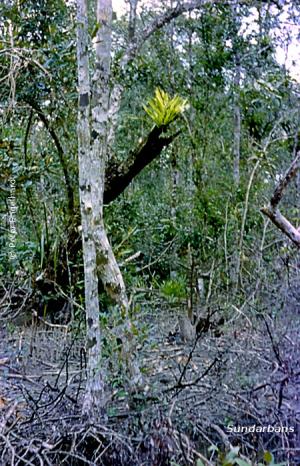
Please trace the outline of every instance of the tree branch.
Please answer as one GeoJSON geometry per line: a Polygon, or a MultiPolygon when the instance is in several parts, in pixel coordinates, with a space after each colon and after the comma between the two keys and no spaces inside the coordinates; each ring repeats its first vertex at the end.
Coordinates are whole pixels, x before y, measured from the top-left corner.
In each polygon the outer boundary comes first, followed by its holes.
{"type": "MultiPolygon", "coordinates": [[[[119,62],[119,67],[122,75],[125,71],[127,66],[136,56],[147,39],[157,31],[185,12],[189,12],[209,4],[213,4],[215,0],[190,0],[192,1],[182,2],[178,1],[177,5],[172,8],[168,8],[165,13],[157,17],[147,26],[143,29],[139,35],[131,32],[129,35],[129,43],[119,62]]],[[[110,97],[109,114],[109,120],[110,122],[108,134],[108,145],[112,146],[114,141],[115,133],[117,127],[118,115],[120,108],[124,85],[123,85],[122,79],[113,86],[110,97]]],[[[130,15],[133,16],[133,10],[136,0],[132,0],[130,15]]],[[[129,24],[129,29],[132,28],[129,24]]]]}
{"type": "Polygon", "coordinates": [[[296,175],[297,170],[299,169],[300,163],[300,151],[299,151],[296,156],[296,157],[289,168],[285,174],[281,179],[277,185],[271,198],[270,203],[273,208],[276,208],[281,200],[282,197],[285,190],[287,186],[290,182],[292,178],[296,175]]]}
{"type": "Polygon", "coordinates": [[[178,131],[172,135],[167,137],[160,137],[165,129],[163,126],[159,128],[155,126],[151,131],[147,137],[136,149],[131,152],[126,161],[119,165],[117,165],[112,162],[107,166],[105,183],[104,202],[107,204],[111,202],[119,196],[136,176],[160,154],[164,147],[168,146],[178,135],[181,131],[178,131]]]}
{"type": "Polygon", "coordinates": [[[291,165],[283,177],[279,182],[275,188],[274,192],[271,198],[268,206],[261,208],[261,212],[265,215],[287,236],[293,241],[293,243],[300,247],[300,229],[293,226],[280,212],[278,208],[279,203],[283,196],[284,192],[288,185],[295,176],[300,166],[300,150],[291,165]]]}
{"type": "Polygon", "coordinates": [[[74,199],[73,190],[68,170],[65,152],[55,131],[48,120],[48,119],[42,110],[37,103],[31,101],[27,101],[31,108],[35,111],[49,133],[57,150],[64,177],[67,192],[68,204],[68,209],[70,214],[72,214],[74,210],[74,199]]]}
{"type": "MultiPolygon", "coordinates": [[[[141,32],[139,37],[135,38],[128,46],[122,58],[120,63],[122,67],[126,66],[136,55],[146,40],[158,30],[162,28],[169,23],[184,13],[190,12],[197,9],[200,9],[208,5],[218,4],[217,0],[193,0],[189,1],[183,2],[178,2],[176,6],[168,9],[165,13],[157,17],[147,26],[141,32]]],[[[249,4],[249,0],[241,0],[238,2],[240,5],[249,4]]],[[[229,5],[234,4],[233,0],[229,0],[228,2],[223,2],[229,5]]],[[[273,0],[272,3],[279,7],[277,1],[273,0]]]]}
{"type": "MultiPolygon", "coordinates": [[[[165,130],[164,126],[160,128],[154,127],[144,141],[135,149],[131,152],[126,160],[122,164],[117,165],[113,162],[108,162],[106,172],[104,198],[104,203],[108,204],[117,198],[128,186],[132,180],[162,152],[163,148],[168,146],[178,135],[180,131],[176,132],[170,136],[166,137],[160,137],[165,130]]],[[[34,109],[37,114],[52,138],[58,153],[64,176],[67,189],[68,201],[69,212],[73,212],[74,206],[74,195],[67,167],[64,150],[55,131],[52,127],[46,116],[40,107],[35,103],[30,102],[30,106],[34,109]]]]}
{"type": "Polygon", "coordinates": [[[189,12],[193,10],[198,9],[208,4],[212,4],[214,0],[195,0],[183,3],[178,3],[174,8],[170,8],[163,14],[154,19],[149,25],[145,27],[138,38],[130,43],[125,52],[121,60],[121,68],[125,67],[136,55],[146,40],[155,32],[160,29],[185,12],[189,12]]]}

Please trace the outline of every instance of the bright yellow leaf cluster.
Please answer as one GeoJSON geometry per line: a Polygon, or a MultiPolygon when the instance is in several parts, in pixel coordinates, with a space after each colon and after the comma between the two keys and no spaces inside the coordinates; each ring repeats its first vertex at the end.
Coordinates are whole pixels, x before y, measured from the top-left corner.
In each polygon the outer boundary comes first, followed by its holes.
{"type": "Polygon", "coordinates": [[[148,116],[153,120],[157,127],[168,125],[170,123],[188,107],[187,100],[177,95],[171,98],[168,93],[159,88],[156,88],[154,97],[149,101],[147,106],[143,104],[143,107],[148,116]]]}

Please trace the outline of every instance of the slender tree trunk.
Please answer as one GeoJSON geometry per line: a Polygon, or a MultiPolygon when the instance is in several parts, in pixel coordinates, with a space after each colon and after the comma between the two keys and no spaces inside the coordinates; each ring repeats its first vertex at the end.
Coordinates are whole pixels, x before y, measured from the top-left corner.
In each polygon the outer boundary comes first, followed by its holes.
{"type": "MultiPolygon", "coordinates": [[[[240,181],[240,153],[241,131],[241,113],[239,99],[240,75],[240,58],[238,52],[236,52],[235,59],[234,95],[234,123],[233,146],[233,177],[236,188],[238,188],[240,181]]],[[[241,251],[237,248],[234,252],[234,267],[232,271],[232,281],[235,294],[238,290],[239,284],[240,273],[241,263],[241,251]]],[[[237,237],[236,242],[240,244],[237,237]]]]}
{"type": "Polygon", "coordinates": [[[97,271],[109,296],[125,311],[126,319],[123,340],[122,354],[129,375],[130,385],[135,389],[143,381],[135,355],[135,339],[132,333],[131,325],[128,315],[129,305],[123,278],[107,236],[103,219],[103,210],[105,171],[108,152],[108,131],[109,109],[109,86],[111,51],[112,0],[97,0],[97,22],[101,25],[96,36],[96,57],[95,70],[92,80],[92,119],[91,148],[93,164],[93,177],[92,190],[94,194],[95,202],[93,208],[94,215],[93,220],[94,238],[96,251],[97,271]]]}
{"type": "Polygon", "coordinates": [[[235,88],[234,95],[234,127],[233,150],[234,159],[233,172],[234,181],[237,187],[240,181],[240,154],[241,132],[241,114],[239,98],[240,78],[241,73],[240,72],[240,58],[238,53],[236,53],[235,60],[235,71],[234,84],[235,88]]]}
{"type": "Polygon", "coordinates": [[[234,80],[234,124],[233,147],[234,164],[233,165],[233,175],[234,181],[236,186],[238,186],[240,181],[240,154],[241,132],[241,121],[240,98],[241,64],[241,60],[239,52],[239,39],[238,35],[239,27],[239,7],[238,2],[235,1],[232,7],[233,14],[235,23],[234,24],[233,41],[234,63],[235,71],[234,80]]]}
{"type": "MultiPolygon", "coordinates": [[[[95,41],[96,60],[91,89],[89,77],[89,64],[88,49],[89,45],[87,0],[77,0],[77,50],[79,95],[78,128],[79,181],[85,279],[85,298],[87,333],[88,377],[83,412],[91,419],[99,419],[105,403],[103,375],[101,375],[101,333],[99,320],[98,273],[107,292],[127,313],[128,303],[124,282],[107,237],[103,219],[103,204],[105,173],[108,149],[113,140],[123,88],[121,84],[116,85],[109,100],[109,86],[111,51],[112,0],[97,0],[97,22],[99,26],[95,41]],[[108,119],[110,119],[112,130],[108,134],[108,119]]],[[[199,7],[197,0],[183,8],[176,7],[144,31],[139,44],[135,41],[134,32],[137,0],[132,0],[130,40],[132,40],[119,65],[122,71],[145,40],[156,30],[160,28],[183,12],[199,7]]],[[[139,384],[142,379],[134,354],[134,341],[129,320],[127,318],[127,338],[124,342],[123,352],[133,385],[139,384]]]]}
{"type": "Polygon", "coordinates": [[[86,392],[83,407],[83,413],[95,419],[103,407],[104,393],[104,384],[102,374],[100,370],[101,358],[101,335],[99,317],[98,283],[96,261],[96,250],[94,238],[93,223],[94,214],[93,207],[95,202],[93,180],[94,169],[91,149],[90,112],[90,90],[88,44],[88,27],[87,0],[77,0],[77,51],[79,98],[78,123],[78,145],[79,179],[80,200],[82,231],[84,265],[85,287],[85,298],[87,333],[86,347],[88,356],[87,379],[86,392]]]}
{"type": "Polygon", "coordinates": [[[124,282],[107,237],[103,220],[103,199],[107,145],[106,141],[108,110],[108,98],[109,92],[108,83],[110,70],[112,9],[111,0],[97,0],[97,20],[100,26],[96,39],[96,58],[95,69],[92,80],[92,93],[89,78],[89,65],[88,48],[89,44],[88,27],[87,0],[77,0],[77,50],[79,95],[78,136],[79,182],[85,281],[85,299],[87,338],[86,343],[88,359],[86,391],[83,406],[83,414],[87,415],[89,419],[98,421],[103,414],[105,402],[104,391],[104,379],[101,369],[101,332],[99,318],[98,275],[99,273],[106,290],[113,299],[127,310],[128,304],[124,282]]]}
{"type": "MultiPolygon", "coordinates": [[[[235,20],[233,35],[234,68],[234,82],[233,97],[234,101],[233,112],[233,178],[236,189],[238,188],[240,183],[240,157],[241,135],[241,120],[240,97],[241,65],[239,51],[238,52],[239,44],[238,34],[239,26],[239,9],[238,2],[234,2],[233,9],[233,13],[235,20]]],[[[233,253],[233,266],[231,276],[234,294],[238,291],[240,274],[241,260],[240,262],[241,255],[241,251],[236,248],[233,253]]],[[[238,229],[236,232],[237,236],[235,240],[240,245],[238,238],[238,229]]]]}
{"type": "Polygon", "coordinates": [[[129,22],[128,35],[129,41],[132,41],[133,40],[135,36],[136,20],[137,8],[138,0],[130,0],[129,3],[130,8],[129,15],[129,22]]]}
{"type": "Polygon", "coordinates": [[[111,51],[111,34],[112,12],[112,4],[111,0],[97,0],[97,21],[101,26],[98,31],[96,39],[96,56],[95,71],[92,80],[92,134],[91,146],[92,158],[94,166],[93,174],[94,178],[94,186],[93,186],[96,202],[94,206],[94,237],[96,246],[97,262],[97,269],[105,288],[108,293],[116,302],[127,310],[128,304],[124,281],[106,234],[103,217],[103,200],[104,192],[105,172],[107,157],[107,132],[109,97],[109,86],[111,51]]]}

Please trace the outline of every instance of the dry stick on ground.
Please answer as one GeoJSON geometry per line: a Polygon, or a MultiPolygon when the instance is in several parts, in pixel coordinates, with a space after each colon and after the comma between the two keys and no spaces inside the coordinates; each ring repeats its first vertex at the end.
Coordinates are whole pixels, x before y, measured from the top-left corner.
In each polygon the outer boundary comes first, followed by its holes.
{"type": "Polygon", "coordinates": [[[279,182],[275,188],[274,192],[270,200],[269,205],[262,208],[261,212],[265,215],[287,236],[291,239],[296,246],[300,247],[300,229],[293,226],[279,211],[278,206],[283,196],[284,192],[288,185],[295,176],[300,166],[300,150],[296,157],[287,171],[283,177],[279,182]]]}

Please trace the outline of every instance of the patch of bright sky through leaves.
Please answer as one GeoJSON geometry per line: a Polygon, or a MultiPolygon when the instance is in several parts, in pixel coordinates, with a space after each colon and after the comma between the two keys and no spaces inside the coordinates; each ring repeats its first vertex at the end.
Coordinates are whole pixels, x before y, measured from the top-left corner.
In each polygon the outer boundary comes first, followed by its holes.
{"type": "MultiPolygon", "coordinates": [[[[276,49],[276,59],[279,64],[286,67],[289,71],[292,78],[300,82],[300,46],[299,42],[300,34],[300,21],[290,17],[288,10],[290,2],[280,2],[283,6],[279,16],[280,27],[274,29],[272,33],[272,39],[280,42],[276,49]]],[[[258,31],[258,17],[257,10],[253,7],[252,13],[249,17],[244,19],[240,33],[244,35],[254,37],[249,40],[255,40],[254,36],[258,31]]],[[[117,15],[119,17],[128,13],[129,5],[129,0],[112,0],[113,8],[117,15]]],[[[157,6],[157,0],[141,0],[139,4],[147,7],[156,4],[157,6]]]]}

